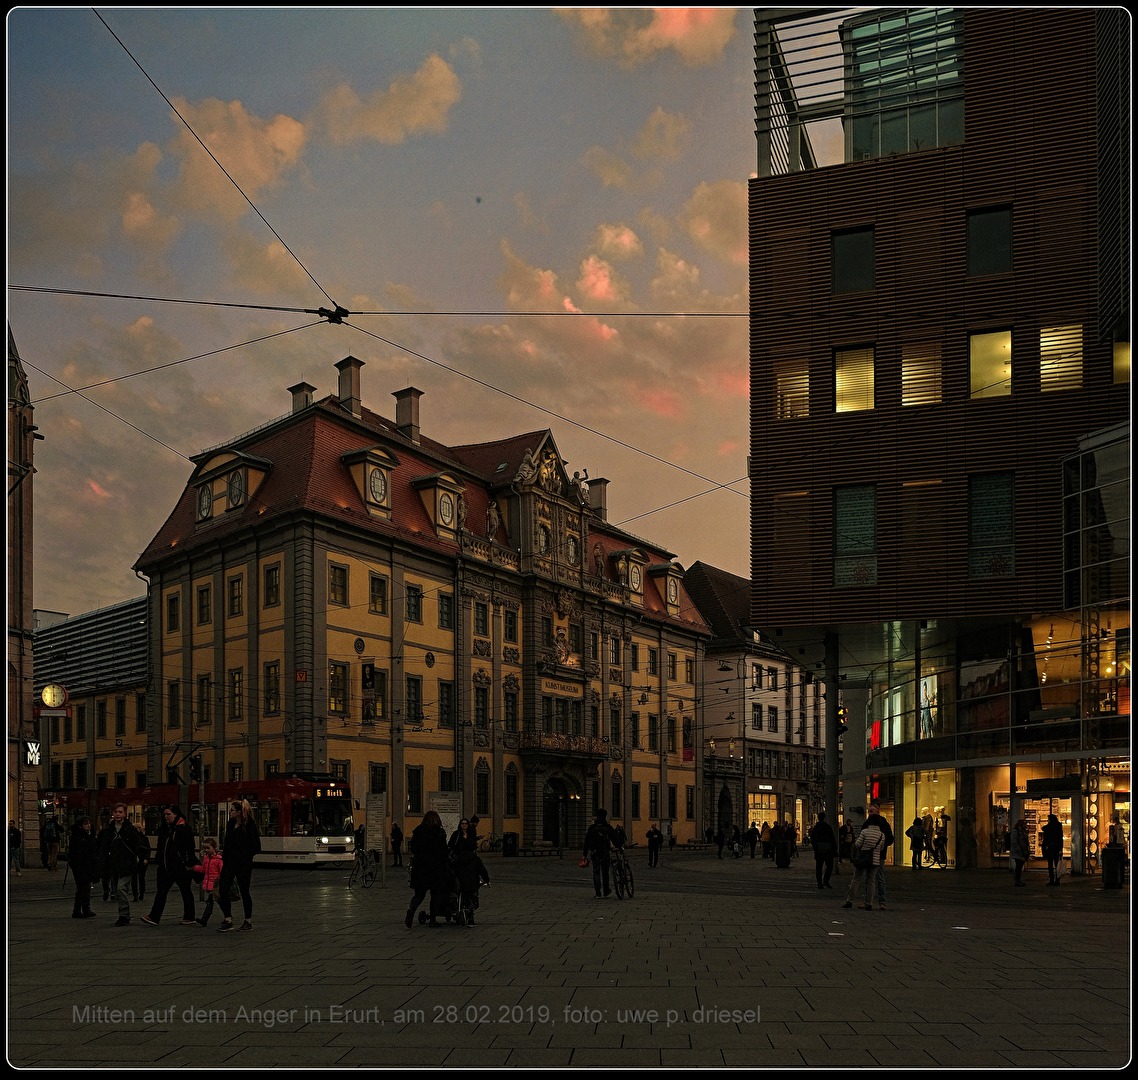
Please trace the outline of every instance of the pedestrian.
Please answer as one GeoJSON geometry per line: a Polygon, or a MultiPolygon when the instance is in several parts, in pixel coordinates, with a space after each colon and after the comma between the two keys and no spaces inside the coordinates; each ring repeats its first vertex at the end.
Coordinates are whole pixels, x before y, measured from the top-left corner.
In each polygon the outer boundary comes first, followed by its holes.
{"type": "Polygon", "coordinates": [[[756,857],[756,851],[759,839],[759,830],[756,822],[752,822],[746,834],[746,839],[752,860],[756,857]]]}
{"type": "Polygon", "coordinates": [[[204,928],[212,915],[218,885],[223,868],[223,860],[218,848],[216,838],[206,837],[204,841],[200,861],[191,869],[191,875],[200,881],[205,906],[201,916],[196,919],[197,924],[204,928]]]}
{"type": "Polygon", "coordinates": [[[47,870],[53,872],[57,870],[57,864],[60,846],[59,824],[53,816],[46,819],[43,832],[44,848],[46,855],[46,861],[45,866],[47,870]]]}
{"type": "Polygon", "coordinates": [[[139,860],[140,834],[127,819],[127,809],[125,804],[120,802],[114,806],[111,819],[100,832],[97,841],[100,875],[108,881],[117,901],[118,917],[113,926],[120,927],[128,925],[131,920],[130,897],[131,882],[139,860]]]}
{"type": "Polygon", "coordinates": [[[616,839],[615,832],[607,819],[607,810],[598,807],[593,822],[586,831],[583,847],[584,858],[592,860],[593,880],[596,898],[604,897],[610,896],[610,851],[616,839]]]}
{"type": "Polygon", "coordinates": [[[794,858],[798,857],[798,844],[800,829],[798,821],[796,819],[788,823],[789,833],[789,838],[791,845],[791,857],[794,858]]]}
{"type": "Polygon", "coordinates": [[[931,863],[935,862],[935,825],[933,816],[928,806],[921,808],[922,825],[925,832],[925,861],[931,863]]]}
{"type": "Polygon", "coordinates": [[[726,841],[725,827],[721,823],[715,835],[715,841],[717,848],[717,854],[719,859],[723,859],[723,851],[726,841]]]}
{"type": "Polygon", "coordinates": [[[872,900],[876,877],[877,868],[883,855],[885,837],[875,819],[880,819],[877,805],[871,805],[870,814],[854,841],[851,850],[851,857],[855,870],[843,907],[851,908],[856,897],[861,893],[864,901],[863,906],[865,910],[872,910],[872,900]]]}
{"type": "Polygon", "coordinates": [[[824,812],[819,812],[817,821],[810,832],[810,841],[814,853],[817,888],[833,888],[830,883],[834,868],[834,862],[837,852],[837,840],[832,827],[828,822],[824,812]]]}
{"type": "Polygon", "coordinates": [[[458,880],[462,911],[466,926],[475,926],[475,912],[479,905],[479,890],[482,884],[489,884],[489,878],[484,864],[477,852],[477,839],[469,821],[463,817],[448,844],[451,862],[458,880]]]}
{"type": "Polygon", "coordinates": [[[90,817],[83,815],[73,826],[70,834],[68,850],[68,861],[75,883],[75,891],[72,918],[85,919],[96,917],[91,910],[91,899],[92,883],[98,875],[97,839],[92,830],[92,823],[90,817]]]}
{"type": "Polygon", "coordinates": [[[627,835],[622,824],[618,823],[613,826],[612,846],[615,850],[623,851],[627,843],[627,835]]]}
{"type": "Polygon", "coordinates": [[[944,806],[936,807],[937,812],[934,824],[934,861],[942,868],[947,868],[947,858],[948,824],[951,819],[944,806]]]}
{"type": "Polygon", "coordinates": [[[181,894],[183,910],[180,926],[196,926],[195,905],[191,887],[190,869],[197,861],[194,849],[194,838],[178,806],[171,804],[163,808],[163,822],[156,841],[157,880],[156,889],[150,912],[140,918],[144,924],[155,927],[159,925],[170,890],[176,886],[181,894]]]}
{"type": "Polygon", "coordinates": [[[760,830],[760,841],[762,845],[764,859],[769,859],[773,857],[772,836],[771,826],[765,820],[760,830]]]}
{"type": "Polygon", "coordinates": [[[1009,835],[1008,843],[1010,856],[1014,873],[1014,886],[1023,886],[1022,873],[1030,855],[1030,840],[1027,833],[1026,820],[1021,817],[1015,824],[1009,835]]]}
{"type": "Polygon", "coordinates": [[[1041,852],[1047,863],[1049,879],[1047,885],[1052,886],[1058,886],[1060,879],[1060,865],[1062,857],[1063,841],[1063,835],[1062,826],[1056,815],[1052,813],[1048,817],[1046,822],[1042,829],[1041,844],[1041,852]]]}
{"type": "MultiPolygon", "coordinates": [[[[408,846],[412,858],[410,885],[414,892],[405,917],[405,926],[412,929],[415,912],[429,892],[436,895],[443,887],[445,878],[449,875],[448,861],[449,857],[447,837],[438,813],[430,809],[424,816],[421,822],[412,832],[408,846]]],[[[432,914],[430,925],[435,926],[440,925],[432,914]]]]}
{"type": "Polygon", "coordinates": [[[478,836],[478,831],[480,823],[479,815],[475,814],[470,817],[470,828],[472,837],[477,844],[478,836]]]}
{"type": "Polygon", "coordinates": [[[876,825],[882,834],[884,840],[879,859],[876,864],[875,875],[876,890],[879,909],[885,910],[886,906],[885,868],[888,856],[888,850],[894,843],[895,839],[890,824],[880,813],[880,807],[876,802],[869,806],[869,816],[866,820],[867,825],[871,822],[876,825]]]}
{"type": "Polygon", "coordinates": [[[663,841],[663,835],[656,824],[653,824],[647,832],[646,837],[648,845],[648,865],[650,868],[658,866],[659,856],[663,841]]]}
{"type": "Polygon", "coordinates": [[[253,931],[251,919],[253,908],[251,893],[251,878],[254,860],[261,850],[260,834],[249,802],[244,799],[230,803],[228,820],[223,840],[223,867],[217,890],[217,901],[223,915],[223,922],[217,932],[253,931]],[[238,885],[243,908],[243,922],[240,927],[233,927],[231,891],[234,880],[238,885]]]}
{"type": "Polygon", "coordinates": [[[850,861],[852,846],[855,838],[855,834],[852,823],[847,817],[840,828],[838,862],[840,866],[843,861],[850,861]]]}
{"type": "Polygon", "coordinates": [[[404,839],[404,835],[398,822],[393,822],[390,836],[391,840],[393,859],[392,867],[400,867],[403,865],[402,854],[402,848],[404,839]]]}
{"type": "Polygon", "coordinates": [[[733,825],[732,828],[730,842],[730,850],[734,858],[741,858],[743,854],[742,839],[742,835],[738,825],[733,825]]]}
{"type": "Polygon", "coordinates": [[[1111,814],[1111,822],[1108,832],[1108,846],[1122,849],[1124,859],[1127,845],[1126,829],[1119,812],[1116,811],[1111,814]]]}
{"type": "Polygon", "coordinates": [[[705,831],[705,842],[709,845],[715,843],[715,833],[712,827],[708,826],[705,831]]]}
{"type": "Polygon", "coordinates": [[[22,842],[22,835],[14,819],[10,819],[9,824],[9,872],[18,876],[21,875],[21,859],[20,854],[22,842]]]}
{"type": "Polygon", "coordinates": [[[152,851],[149,839],[146,835],[143,828],[136,826],[140,840],[139,854],[140,858],[137,868],[132,880],[132,894],[134,900],[140,901],[144,898],[146,890],[146,877],[148,866],[152,857],[152,851]]]}
{"type": "Polygon", "coordinates": [[[917,815],[904,835],[909,838],[911,854],[911,869],[920,871],[923,867],[923,853],[925,849],[925,834],[922,819],[917,815]]]}

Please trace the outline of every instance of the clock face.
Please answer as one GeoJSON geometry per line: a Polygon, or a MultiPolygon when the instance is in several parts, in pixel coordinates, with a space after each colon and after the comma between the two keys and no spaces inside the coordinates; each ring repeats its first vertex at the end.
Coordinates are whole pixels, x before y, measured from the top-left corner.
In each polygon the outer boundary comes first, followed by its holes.
{"type": "Polygon", "coordinates": [[[200,488],[198,495],[198,509],[199,517],[205,519],[210,517],[212,512],[212,490],[208,484],[200,488]]]}
{"type": "Polygon", "coordinates": [[[440,495],[439,506],[440,518],[443,524],[449,526],[452,524],[454,516],[454,502],[452,496],[445,492],[440,495]]]}
{"type": "Polygon", "coordinates": [[[235,507],[241,505],[244,497],[244,482],[243,473],[236,471],[229,475],[227,492],[229,507],[235,507]]]}
{"type": "Polygon", "coordinates": [[[44,705],[50,708],[57,708],[65,704],[68,696],[65,688],[57,684],[48,684],[41,690],[41,699],[44,705]]]}
{"type": "Polygon", "coordinates": [[[372,500],[377,503],[384,503],[387,491],[387,483],[386,476],[382,469],[378,468],[372,468],[369,479],[369,489],[372,500]]]}
{"type": "Polygon", "coordinates": [[[668,598],[671,603],[675,603],[677,599],[678,589],[675,579],[671,579],[668,581],[667,592],[668,598]]]}
{"type": "Polygon", "coordinates": [[[641,585],[641,574],[640,567],[634,564],[630,568],[630,584],[633,589],[638,590],[641,585]]]}

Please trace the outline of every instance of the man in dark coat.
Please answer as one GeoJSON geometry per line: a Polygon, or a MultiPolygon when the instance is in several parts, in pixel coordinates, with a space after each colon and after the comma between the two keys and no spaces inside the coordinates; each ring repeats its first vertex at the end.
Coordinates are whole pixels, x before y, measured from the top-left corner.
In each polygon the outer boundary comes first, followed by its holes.
{"type": "Polygon", "coordinates": [[[177,806],[170,805],[163,809],[164,822],[160,829],[156,844],[157,882],[150,914],[142,916],[142,923],[156,927],[160,921],[170,889],[177,886],[183,900],[183,914],[181,926],[196,926],[195,904],[191,887],[190,867],[196,864],[193,834],[177,806]]]}
{"type": "Polygon", "coordinates": [[[832,827],[827,820],[824,812],[820,812],[816,823],[809,833],[815,861],[817,889],[832,888],[830,882],[834,867],[834,862],[837,851],[837,840],[832,827]]]}
{"type": "Polygon", "coordinates": [[[91,910],[91,893],[92,883],[98,875],[97,839],[92,830],[91,818],[84,815],[71,829],[67,856],[68,864],[75,882],[75,892],[72,919],[85,919],[94,918],[95,914],[91,910]]]}
{"type": "Polygon", "coordinates": [[[602,891],[605,897],[610,896],[610,853],[615,838],[614,831],[607,819],[607,811],[600,807],[596,812],[595,820],[589,827],[585,835],[583,849],[584,857],[592,860],[593,878],[596,898],[602,898],[602,891]]]}
{"type": "Polygon", "coordinates": [[[108,881],[115,895],[118,907],[118,918],[114,926],[119,927],[128,925],[131,921],[130,902],[131,883],[139,861],[140,833],[127,819],[127,809],[125,803],[119,803],[114,807],[111,820],[99,834],[97,842],[100,875],[108,881]]]}

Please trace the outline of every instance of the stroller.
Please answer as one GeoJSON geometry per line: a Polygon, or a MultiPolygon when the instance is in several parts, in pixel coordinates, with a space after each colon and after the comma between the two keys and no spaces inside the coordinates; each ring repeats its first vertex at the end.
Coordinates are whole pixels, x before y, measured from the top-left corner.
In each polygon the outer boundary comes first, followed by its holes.
{"type": "Polygon", "coordinates": [[[475,913],[479,906],[479,890],[482,885],[489,885],[489,878],[484,863],[476,852],[459,852],[456,856],[453,866],[459,889],[458,902],[458,910],[456,920],[459,925],[473,926],[475,922],[475,913]]]}
{"type": "Polygon", "coordinates": [[[460,892],[459,879],[452,865],[440,872],[438,879],[431,885],[430,894],[429,911],[419,910],[418,920],[421,925],[430,919],[432,923],[441,920],[448,922],[454,921],[458,925],[461,919],[460,892]]]}

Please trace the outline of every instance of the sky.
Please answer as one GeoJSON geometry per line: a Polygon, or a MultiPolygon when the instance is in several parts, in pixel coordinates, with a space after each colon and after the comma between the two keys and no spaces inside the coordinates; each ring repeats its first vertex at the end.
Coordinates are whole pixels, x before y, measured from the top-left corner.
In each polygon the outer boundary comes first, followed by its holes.
{"type": "Polygon", "coordinates": [[[669,550],[684,567],[700,561],[749,577],[748,445],[747,181],[755,172],[752,9],[363,9],[16,8],[7,14],[8,323],[25,366],[35,407],[34,607],[77,615],[146,593],[131,566],[169,514],[192,472],[191,457],[291,411],[288,386],[307,380],[321,397],[336,390],[336,361],[359,357],[363,405],[393,419],[395,390],[417,386],[423,435],[454,446],[550,428],[569,470],[609,479],[608,520],[669,550]],[[339,306],[354,313],[337,326],[314,313],[339,306]]]}

